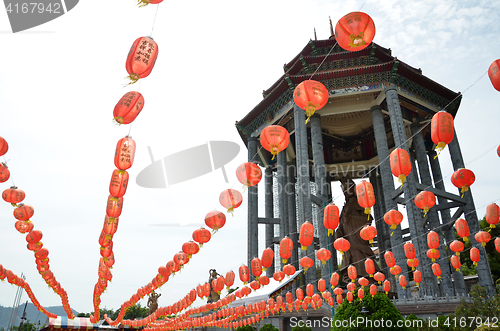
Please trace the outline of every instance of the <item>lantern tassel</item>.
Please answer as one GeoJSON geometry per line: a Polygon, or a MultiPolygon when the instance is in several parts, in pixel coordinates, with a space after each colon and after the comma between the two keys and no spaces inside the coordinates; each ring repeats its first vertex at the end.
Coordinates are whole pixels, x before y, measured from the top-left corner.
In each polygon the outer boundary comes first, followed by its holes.
{"type": "Polygon", "coordinates": [[[130,85],[136,83],[139,79],[139,75],[138,75],[134,73],[130,74],[129,76],[125,77],[126,80],[127,78],[130,82],[124,86],[124,87],[128,85],[130,85]]]}
{"type": "Polygon", "coordinates": [[[150,4],[150,0],[139,0],[138,2],[138,6],[141,7],[142,7],[146,6],[150,4]]]}
{"type": "Polygon", "coordinates": [[[441,142],[436,146],[435,150],[437,151],[437,155],[433,158],[436,159],[438,157],[442,150],[446,147],[446,143],[445,142],[441,142]]]}
{"type": "Polygon", "coordinates": [[[467,192],[469,188],[468,186],[463,186],[461,189],[461,194],[462,192],[461,198],[463,198],[466,191],[467,192]]]}
{"type": "Polygon", "coordinates": [[[403,187],[403,185],[406,180],[406,175],[402,174],[400,176],[399,174],[398,180],[401,184],[401,188],[400,186],[401,190],[403,187]]]}
{"type": "Polygon", "coordinates": [[[334,233],[335,232],[331,229],[328,229],[328,235],[327,236],[333,235],[334,233]]]}

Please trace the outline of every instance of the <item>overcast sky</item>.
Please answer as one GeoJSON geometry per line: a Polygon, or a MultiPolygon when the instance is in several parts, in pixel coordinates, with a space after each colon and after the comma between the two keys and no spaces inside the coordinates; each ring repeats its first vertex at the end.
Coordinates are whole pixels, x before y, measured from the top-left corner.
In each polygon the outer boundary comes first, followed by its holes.
{"type": "MultiPolygon", "coordinates": [[[[153,72],[139,84],[123,88],[127,51],[136,38],[151,34],[157,5],[138,9],[133,0],[111,0],[102,2],[82,1],[69,13],[53,21],[24,32],[11,34],[6,12],[0,10],[0,135],[8,141],[10,148],[5,156],[15,184],[26,192],[25,203],[34,206],[33,224],[44,233],[42,241],[49,252],[51,270],[68,294],[71,307],[79,312],[92,312],[92,291],[98,277],[99,246],[98,238],[102,228],[116,142],[129,132],[130,125],[116,126],[112,123],[112,109],[125,92],[139,88],[145,99],[145,108],[131,127],[131,134],[137,145],[135,163],[129,171],[131,178],[117,232],[113,238],[116,263],[112,270],[113,278],[102,298],[101,307],[116,309],[141,287],[147,284],[191,236],[195,228],[191,224],[204,224],[204,216],[213,209],[223,210],[218,201],[219,193],[230,187],[241,189],[235,175],[236,167],[247,160],[247,152],[234,125],[262,100],[262,90],[269,88],[283,73],[283,65],[295,57],[312,37],[316,27],[318,40],[330,37],[328,17],[335,23],[345,14],[361,9],[373,18],[377,29],[374,42],[393,51],[399,60],[422,70],[423,74],[454,91],[465,92],[455,123],[467,167],[474,171],[477,179],[472,188],[479,217],[484,217],[486,205],[500,199],[497,155],[500,93],[494,89],[485,73],[492,62],[500,57],[498,1],[313,1],[283,0],[242,2],[232,1],[165,1],[159,6],[152,36],[159,45],[159,56],[153,72]],[[150,163],[149,145],[156,159],[214,140],[234,141],[241,146],[240,154],[225,167],[230,181],[226,184],[221,170],[165,189],[145,189],[135,183],[136,175],[150,163]],[[182,226],[151,226],[159,223],[182,226]]],[[[246,262],[246,227],[247,205],[244,201],[225,225],[182,271],[161,288],[160,306],[172,305],[194,287],[208,279],[208,270],[214,268],[222,274],[246,262]]],[[[45,283],[37,271],[33,253],[26,248],[25,236],[15,231],[11,205],[2,201],[0,205],[0,264],[18,274],[24,273],[39,302],[45,307],[61,305],[61,300],[45,283]]],[[[0,306],[12,306],[17,288],[5,282],[0,285],[0,306]]],[[[456,192],[449,179],[453,169],[446,149],[440,158],[447,189],[456,192]]],[[[12,185],[10,181],[0,185],[2,191],[12,185]]],[[[334,203],[343,206],[341,195],[334,203]]],[[[263,235],[259,252],[265,248],[263,235]]]]}

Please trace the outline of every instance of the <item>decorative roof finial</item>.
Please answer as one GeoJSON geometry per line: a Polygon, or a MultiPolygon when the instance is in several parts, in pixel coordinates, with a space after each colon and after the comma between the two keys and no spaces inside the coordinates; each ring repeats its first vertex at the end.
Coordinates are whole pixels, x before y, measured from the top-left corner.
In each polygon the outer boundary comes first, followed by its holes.
{"type": "Polygon", "coordinates": [[[331,37],[334,36],[334,32],[332,23],[331,18],[330,16],[329,19],[330,29],[331,37]]]}
{"type": "Polygon", "coordinates": [[[316,29],[314,27],[314,36],[316,42],[317,40],[316,29]]]}

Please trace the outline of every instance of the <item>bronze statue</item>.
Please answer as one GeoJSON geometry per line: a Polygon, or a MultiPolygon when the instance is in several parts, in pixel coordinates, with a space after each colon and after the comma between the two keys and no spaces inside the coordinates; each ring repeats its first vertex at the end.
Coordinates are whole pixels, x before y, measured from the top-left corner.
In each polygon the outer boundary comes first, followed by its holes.
{"type": "Polygon", "coordinates": [[[158,307],[157,299],[161,296],[161,294],[157,294],[153,291],[152,291],[149,296],[148,303],[147,301],[147,305],[149,308],[149,314],[147,315],[150,315],[156,311],[158,307]]]}
{"type": "MultiPolygon", "coordinates": [[[[343,254],[341,269],[342,278],[345,283],[350,281],[348,276],[347,269],[351,264],[356,267],[358,277],[366,277],[370,279],[368,274],[365,269],[364,262],[366,258],[371,258],[375,261],[375,256],[368,241],[363,240],[360,236],[360,230],[364,225],[372,223],[373,217],[364,213],[364,209],[359,204],[357,200],[355,185],[354,181],[349,176],[345,176],[340,179],[343,192],[345,196],[345,203],[340,215],[339,227],[336,231],[335,236],[337,238],[343,237],[350,242],[350,249],[343,254]]],[[[375,267],[376,271],[380,270],[376,262],[375,267]]]]}
{"type": "Polygon", "coordinates": [[[220,299],[220,296],[214,288],[213,289],[212,282],[213,280],[217,279],[218,276],[220,276],[215,269],[210,269],[209,272],[209,282],[211,289],[210,295],[207,299],[207,303],[211,303],[216,302],[220,299]]]}

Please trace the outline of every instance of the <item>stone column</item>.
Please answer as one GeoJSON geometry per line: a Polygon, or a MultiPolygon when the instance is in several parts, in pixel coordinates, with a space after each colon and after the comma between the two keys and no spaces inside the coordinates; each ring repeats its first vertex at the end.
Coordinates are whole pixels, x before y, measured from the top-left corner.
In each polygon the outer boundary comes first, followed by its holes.
{"type": "MultiPolygon", "coordinates": [[[[295,185],[295,165],[292,161],[287,164],[287,182],[286,189],[287,197],[288,217],[289,217],[288,221],[289,231],[288,231],[290,239],[294,242],[291,259],[289,261],[297,270],[299,269],[298,256],[298,237],[296,208],[297,204],[296,202],[295,185]]],[[[292,292],[295,296],[295,291],[297,287],[296,281],[292,285],[292,292]]]]}
{"type": "MultiPolygon", "coordinates": [[[[436,188],[445,191],[445,186],[443,181],[442,174],[438,158],[434,157],[438,154],[433,150],[430,152],[428,152],[428,157],[432,172],[434,184],[436,188]]],[[[440,211],[442,222],[443,231],[445,236],[445,240],[448,247],[452,241],[456,240],[454,227],[453,229],[454,222],[451,221],[451,215],[449,209],[444,209],[440,211]]],[[[466,288],[462,271],[457,271],[452,267],[452,272],[454,283],[456,293],[462,296],[466,295],[466,288]]],[[[437,199],[439,204],[444,204],[448,202],[447,198],[443,198],[438,196],[437,199]]],[[[447,251],[451,254],[453,252],[447,251]]]]}
{"type": "MultiPolygon", "coordinates": [[[[395,201],[390,198],[392,193],[394,190],[394,183],[393,176],[390,169],[388,144],[383,117],[380,106],[371,106],[374,133],[377,147],[383,192],[385,199],[385,210],[389,211],[393,209],[397,210],[397,205],[395,201]]],[[[410,280],[408,276],[407,268],[405,268],[406,262],[403,247],[403,242],[401,226],[399,226],[394,230],[394,234],[390,238],[393,253],[397,263],[402,269],[401,275],[402,273],[408,281],[410,280]]],[[[399,299],[407,298],[411,297],[410,289],[404,290],[399,284],[395,285],[393,281],[394,277],[390,273],[385,277],[393,282],[392,289],[396,289],[399,299]]],[[[379,252],[382,256],[386,252],[379,252]]],[[[383,273],[387,274],[387,270],[383,273]]]]}
{"type": "Polygon", "coordinates": [[[376,202],[374,208],[375,224],[377,231],[377,244],[379,252],[379,258],[381,270],[387,271],[387,276],[391,275],[390,274],[387,269],[387,265],[383,256],[384,252],[391,249],[390,245],[389,232],[390,229],[383,219],[385,212],[385,202],[382,185],[379,174],[377,173],[377,169],[372,169],[370,176],[370,182],[373,185],[376,198],[376,202]]]}
{"type": "Polygon", "coordinates": [[[281,238],[285,237],[288,233],[288,217],[287,200],[285,190],[287,180],[286,179],[286,151],[281,151],[277,156],[277,174],[278,190],[279,212],[280,224],[279,237],[281,238]]]}
{"type": "MultiPolygon", "coordinates": [[[[486,288],[489,294],[493,296],[497,294],[494,286],[489,263],[485,250],[475,239],[474,236],[477,232],[481,230],[479,224],[471,189],[464,195],[463,201],[465,201],[464,212],[465,218],[468,223],[471,234],[470,239],[471,245],[478,248],[480,253],[480,260],[476,268],[479,280],[479,285],[486,288]]],[[[463,158],[457,136],[456,130],[453,141],[448,145],[453,167],[455,171],[461,168],[465,168],[463,158]]]]}
{"type": "MultiPolygon", "coordinates": [[[[247,246],[248,244],[247,259],[248,266],[250,269],[250,262],[253,258],[258,256],[258,185],[248,187],[248,239],[247,246]]],[[[248,137],[248,162],[252,162],[257,163],[257,137],[248,137]]]]}
{"type": "MultiPolygon", "coordinates": [[[[272,168],[268,166],[265,170],[264,176],[265,184],[265,218],[274,218],[273,193],[273,172],[272,168]]],[[[275,251],[275,248],[273,243],[274,233],[274,224],[266,224],[265,229],[265,245],[275,251]]],[[[275,260],[273,260],[271,267],[267,268],[266,276],[272,277],[275,271],[275,260]]]]}
{"type": "MultiPolygon", "coordinates": [[[[438,233],[439,239],[439,246],[440,258],[436,260],[440,267],[442,273],[441,278],[441,284],[440,288],[442,296],[448,295],[450,297],[455,295],[453,284],[451,278],[450,264],[445,247],[442,228],[440,226],[439,217],[437,211],[431,208],[424,219],[424,221],[428,222],[429,228],[438,233]]],[[[432,181],[430,172],[428,162],[424,140],[421,131],[421,126],[417,123],[413,123],[411,126],[411,132],[413,136],[413,144],[419,172],[422,184],[423,184],[427,187],[432,188],[432,181]]],[[[429,259],[425,260],[419,260],[424,263],[428,263],[429,259]]]]}
{"type": "MultiPolygon", "coordinates": [[[[328,199],[328,191],[326,179],[326,172],[321,125],[321,116],[315,113],[310,119],[311,127],[311,138],[313,155],[314,173],[317,197],[323,202],[323,206],[319,206],[317,215],[318,223],[318,233],[320,248],[327,248],[327,232],[323,225],[324,208],[326,207],[328,199]]],[[[328,284],[330,277],[329,269],[324,265],[321,270],[321,276],[328,284]]]]}
{"type": "MultiPolygon", "coordinates": [[[[310,193],[309,163],[308,156],[308,152],[307,129],[305,123],[305,112],[301,108],[294,104],[294,116],[296,149],[297,179],[298,184],[297,188],[298,202],[298,217],[299,225],[302,225],[306,221],[312,222],[312,209],[310,193]]],[[[315,268],[310,268],[305,274],[305,280],[306,284],[314,284],[316,279],[315,268]]],[[[306,256],[306,255],[315,261],[314,246],[310,245],[304,255],[304,251],[299,258],[306,256]]],[[[297,241],[294,245],[300,245],[297,241]]]]}
{"type": "MultiPolygon", "coordinates": [[[[417,195],[416,182],[417,171],[416,173],[413,166],[412,172],[407,176],[406,181],[403,187],[406,204],[406,208],[411,237],[415,248],[417,257],[422,265],[420,269],[422,273],[423,282],[423,286],[419,286],[421,295],[427,295],[434,296],[439,295],[439,290],[437,284],[437,278],[433,275],[430,264],[426,263],[427,259],[426,252],[428,247],[423,224],[421,210],[416,207],[413,199],[417,195]]],[[[402,115],[397,91],[395,86],[391,85],[385,89],[387,105],[390,116],[393,133],[396,146],[409,152],[406,134],[402,115]]]]}

